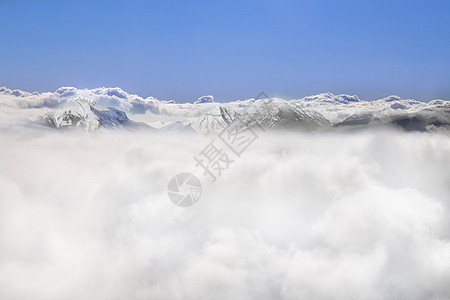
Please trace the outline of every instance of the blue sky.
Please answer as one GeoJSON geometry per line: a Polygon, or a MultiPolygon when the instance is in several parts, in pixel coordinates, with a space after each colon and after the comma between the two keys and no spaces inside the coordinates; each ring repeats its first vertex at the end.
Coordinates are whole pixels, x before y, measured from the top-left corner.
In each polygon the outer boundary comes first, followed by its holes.
{"type": "Polygon", "coordinates": [[[205,94],[212,94],[220,101],[250,98],[264,90],[268,95],[294,98],[324,92],[358,94],[361,98],[369,100],[393,94],[425,101],[437,98],[450,99],[450,1],[376,1],[338,1],[334,0],[312,1],[50,1],[0,1],[0,85],[31,91],[53,91],[62,86],[74,86],[79,88],[112,87],[118,86],[131,93],[163,99],[174,99],[181,102],[192,101],[205,94]]]}

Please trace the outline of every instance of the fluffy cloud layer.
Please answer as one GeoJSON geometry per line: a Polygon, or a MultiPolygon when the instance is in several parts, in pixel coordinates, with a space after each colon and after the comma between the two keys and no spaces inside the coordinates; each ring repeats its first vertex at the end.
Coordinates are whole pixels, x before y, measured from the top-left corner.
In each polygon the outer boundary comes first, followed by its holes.
{"type": "Polygon", "coordinates": [[[450,139],[447,135],[379,131],[349,134],[339,133],[309,135],[281,133],[263,136],[213,184],[196,169],[193,158],[209,143],[205,137],[149,134],[107,134],[45,133],[35,136],[1,134],[0,159],[0,245],[0,299],[349,299],[448,299],[450,295],[450,205],[449,201],[450,189],[450,139]],[[186,209],[175,206],[168,199],[166,192],[168,180],[178,172],[198,172],[204,186],[202,198],[195,206],[186,209]]]}
{"type": "Polygon", "coordinates": [[[159,113],[158,103],[170,103],[170,101],[159,101],[154,97],[143,98],[137,95],[128,93],[117,87],[113,88],[79,89],[72,87],[61,87],[54,92],[38,93],[37,92],[31,93],[18,90],[12,90],[5,87],[0,87],[0,105],[5,106],[21,108],[40,108],[44,107],[51,108],[65,102],[69,99],[81,96],[95,101],[102,106],[109,107],[109,106],[121,109],[128,112],[137,113],[142,113],[148,110],[159,113]]]}
{"type": "MultiPolygon", "coordinates": [[[[204,128],[209,123],[212,114],[221,117],[222,113],[216,113],[222,110],[219,106],[228,110],[231,114],[241,113],[256,103],[254,99],[240,100],[224,103],[214,103],[212,95],[200,97],[195,103],[176,103],[172,101],[161,101],[153,97],[143,98],[137,95],[128,93],[117,87],[113,88],[79,89],[72,87],[61,87],[54,92],[40,93],[32,93],[0,87],[0,128],[17,127],[17,123],[26,123],[30,120],[36,120],[45,115],[61,114],[77,105],[73,100],[79,97],[87,99],[96,103],[101,107],[112,107],[128,113],[130,119],[146,123],[155,128],[170,126],[180,127],[192,124],[194,130],[201,132],[209,132],[210,128],[204,128]]],[[[290,112],[299,110],[319,119],[326,119],[325,123],[344,125],[353,125],[383,123],[387,124],[394,123],[408,130],[419,130],[434,131],[448,128],[450,113],[450,101],[440,100],[434,100],[427,103],[417,101],[410,99],[402,99],[398,96],[391,96],[373,101],[362,101],[355,95],[334,95],[330,93],[321,94],[293,100],[273,99],[283,108],[289,107],[290,112]]],[[[295,117],[288,122],[300,124],[299,120],[295,117]]],[[[290,118],[288,112],[285,117],[290,118]]],[[[279,119],[280,123],[286,122],[279,119]]]]}
{"type": "Polygon", "coordinates": [[[36,92],[31,93],[19,90],[14,90],[4,87],[0,87],[0,114],[20,116],[25,115],[36,116],[37,112],[29,112],[25,110],[44,110],[52,109],[64,105],[68,100],[80,97],[86,98],[94,101],[101,106],[106,107],[113,107],[134,115],[136,115],[136,119],[148,121],[151,118],[151,122],[163,118],[166,120],[176,120],[187,117],[197,117],[214,107],[213,96],[205,96],[198,98],[202,105],[197,105],[190,103],[178,104],[171,100],[159,100],[153,97],[144,98],[134,94],[129,94],[118,87],[112,88],[79,89],[72,87],[62,87],[53,92],[40,93],[36,92]]]}

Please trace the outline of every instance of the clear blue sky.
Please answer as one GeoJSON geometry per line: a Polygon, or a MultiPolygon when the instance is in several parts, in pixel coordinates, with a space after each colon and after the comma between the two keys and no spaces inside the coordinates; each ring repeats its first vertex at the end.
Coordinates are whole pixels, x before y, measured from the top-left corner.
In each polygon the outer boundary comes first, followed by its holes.
{"type": "Polygon", "coordinates": [[[334,0],[312,1],[239,1],[229,0],[213,1],[48,1],[0,0],[0,85],[31,91],[53,91],[61,86],[74,86],[79,88],[112,87],[118,86],[129,92],[161,99],[174,99],[181,102],[190,101],[206,94],[212,94],[220,101],[253,97],[260,91],[287,98],[296,98],[322,92],[358,94],[361,98],[369,100],[393,94],[425,101],[436,98],[450,99],[450,0],[413,1],[375,0],[340,1],[334,0]]]}

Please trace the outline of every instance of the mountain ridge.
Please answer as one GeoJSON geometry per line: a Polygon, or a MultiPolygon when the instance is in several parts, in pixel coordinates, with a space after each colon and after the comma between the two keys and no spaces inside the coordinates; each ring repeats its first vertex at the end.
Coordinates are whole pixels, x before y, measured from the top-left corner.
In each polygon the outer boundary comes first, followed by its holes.
{"type": "Polygon", "coordinates": [[[324,93],[291,100],[286,100],[279,98],[238,100],[224,103],[216,103],[211,95],[201,97],[194,103],[177,103],[173,101],[162,101],[152,97],[143,98],[137,95],[128,93],[119,88],[77,89],[73,87],[61,87],[54,92],[40,93],[32,93],[0,87],[0,107],[5,106],[23,109],[46,108],[51,112],[35,117],[36,122],[57,128],[83,128],[88,130],[107,129],[156,129],[146,123],[132,121],[126,114],[156,116],[164,123],[165,131],[192,131],[209,134],[218,132],[238,118],[244,121],[246,127],[252,127],[257,123],[271,129],[285,129],[307,131],[313,131],[337,127],[341,128],[380,125],[389,125],[409,130],[429,131],[438,128],[450,129],[450,101],[437,99],[427,102],[422,102],[412,99],[403,99],[399,96],[392,95],[373,101],[362,100],[356,95],[324,93]],[[268,104],[264,114],[248,111],[264,104],[268,104]]]}

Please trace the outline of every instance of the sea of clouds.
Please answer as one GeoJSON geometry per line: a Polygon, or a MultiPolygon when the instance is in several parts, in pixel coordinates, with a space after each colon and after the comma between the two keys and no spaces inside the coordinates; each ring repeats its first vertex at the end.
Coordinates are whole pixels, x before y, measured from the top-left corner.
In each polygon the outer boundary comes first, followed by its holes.
{"type": "Polygon", "coordinates": [[[18,133],[0,132],[0,299],[450,299],[450,137],[444,134],[410,133],[381,129],[380,130],[307,134],[277,132],[264,134],[213,183],[195,167],[194,157],[208,144],[210,138],[194,135],[106,132],[91,134],[77,131],[18,133]],[[167,185],[172,176],[181,172],[196,172],[203,184],[203,194],[198,203],[188,208],[177,207],[168,198],[167,185]]]}
{"type": "MultiPolygon", "coordinates": [[[[172,100],[162,100],[152,97],[145,98],[135,94],[129,94],[118,87],[112,88],[79,89],[72,87],[62,87],[53,92],[46,92],[42,93],[34,92],[29,92],[16,89],[15,90],[0,86],[0,107],[3,112],[14,110],[15,114],[25,114],[28,112],[34,112],[47,111],[62,106],[70,100],[79,97],[87,98],[94,101],[99,105],[105,107],[113,107],[142,118],[144,114],[149,114],[154,118],[159,115],[164,115],[164,119],[187,117],[197,117],[206,111],[211,110],[211,105],[207,103],[202,105],[196,105],[192,103],[176,103],[172,100]]],[[[214,98],[211,96],[206,96],[199,98],[199,100],[206,97],[214,98]]]]}

